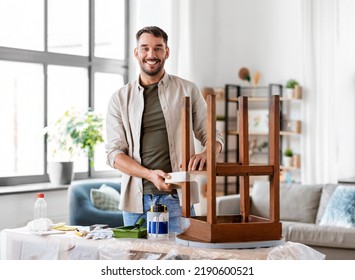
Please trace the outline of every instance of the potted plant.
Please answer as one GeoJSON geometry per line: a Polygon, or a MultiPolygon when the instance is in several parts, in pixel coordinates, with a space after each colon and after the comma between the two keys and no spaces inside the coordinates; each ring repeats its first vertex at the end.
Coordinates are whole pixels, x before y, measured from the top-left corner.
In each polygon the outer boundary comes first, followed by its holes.
{"type": "Polygon", "coordinates": [[[84,113],[79,112],[72,109],[64,112],[64,114],[56,121],[45,128],[45,133],[47,137],[49,154],[51,155],[51,159],[48,163],[48,171],[51,183],[61,185],[66,184],[70,184],[73,178],[73,161],[74,157],[83,153],[87,155],[91,166],[94,166],[94,149],[96,144],[103,142],[103,118],[99,115],[90,110],[84,113]]]}
{"type": "Polygon", "coordinates": [[[292,164],[291,165],[292,161],[293,153],[292,149],[288,148],[287,147],[284,153],[284,165],[286,168],[290,168],[292,164]]]}
{"type": "Polygon", "coordinates": [[[289,79],[286,84],[286,97],[292,97],[294,96],[294,92],[295,88],[298,84],[298,82],[294,79],[289,79]]]}

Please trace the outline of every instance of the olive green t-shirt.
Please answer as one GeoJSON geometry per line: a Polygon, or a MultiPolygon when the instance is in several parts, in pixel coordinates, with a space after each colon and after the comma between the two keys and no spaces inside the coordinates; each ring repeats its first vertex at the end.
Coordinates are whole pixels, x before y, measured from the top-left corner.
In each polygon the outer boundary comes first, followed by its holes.
{"type": "MultiPolygon", "coordinates": [[[[158,84],[154,84],[145,87],[144,94],[144,110],[142,119],[141,138],[141,149],[140,153],[141,155],[142,165],[150,169],[159,169],[168,173],[172,171],[170,160],[169,151],[168,139],[165,121],[158,95],[158,84]]],[[[150,181],[143,179],[143,194],[160,194],[167,193],[158,190],[150,181]]]]}

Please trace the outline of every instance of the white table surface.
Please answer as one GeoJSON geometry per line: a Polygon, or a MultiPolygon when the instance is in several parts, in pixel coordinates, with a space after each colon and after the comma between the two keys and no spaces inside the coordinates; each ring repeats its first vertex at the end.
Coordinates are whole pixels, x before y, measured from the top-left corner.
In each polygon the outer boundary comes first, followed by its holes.
{"type": "Polygon", "coordinates": [[[17,229],[6,229],[1,232],[1,260],[87,260],[148,259],[227,259],[254,260],[274,260],[278,259],[297,260],[323,260],[326,256],[305,245],[299,243],[289,242],[274,247],[249,249],[215,249],[188,247],[175,242],[174,238],[167,240],[125,239],[119,239],[115,238],[102,240],[97,240],[87,239],[78,236],[73,232],[69,232],[62,234],[53,234],[41,236],[32,233],[26,228],[21,228],[17,229]]]}

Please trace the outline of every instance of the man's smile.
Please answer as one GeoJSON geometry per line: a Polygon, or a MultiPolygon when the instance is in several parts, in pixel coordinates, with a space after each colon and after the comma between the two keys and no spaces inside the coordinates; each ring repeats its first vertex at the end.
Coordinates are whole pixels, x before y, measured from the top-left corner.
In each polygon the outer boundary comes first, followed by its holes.
{"type": "Polygon", "coordinates": [[[157,59],[153,59],[155,60],[145,60],[146,63],[150,65],[154,65],[159,63],[159,60],[157,59]]]}

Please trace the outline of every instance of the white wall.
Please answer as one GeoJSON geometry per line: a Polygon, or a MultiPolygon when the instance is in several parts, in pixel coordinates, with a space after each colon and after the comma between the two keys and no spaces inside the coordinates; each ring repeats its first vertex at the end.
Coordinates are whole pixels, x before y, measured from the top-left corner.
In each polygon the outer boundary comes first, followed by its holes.
{"type": "MultiPolygon", "coordinates": [[[[137,30],[143,26],[150,25],[159,25],[168,32],[171,51],[170,60],[177,59],[176,56],[185,56],[179,49],[181,43],[176,41],[179,35],[173,26],[178,25],[184,28],[184,22],[190,23],[188,29],[192,51],[189,59],[183,58],[191,68],[187,78],[192,80],[199,86],[223,87],[227,83],[241,83],[237,75],[239,69],[244,66],[248,67],[252,73],[259,70],[261,74],[261,84],[276,83],[283,83],[291,77],[301,79],[301,66],[300,29],[299,0],[284,1],[280,0],[251,0],[247,1],[241,0],[200,0],[188,1],[180,0],[180,2],[189,2],[177,7],[176,0],[135,0],[130,2],[132,9],[131,14],[130,47],[129,51],[132,55],[135,44],[134,36],[137,30]],[[172,9],[181,15],[174,20],[172,9]]],[[[137,63],[131,55],[130,64],[130,79],[135,79],[137,74],[137,63]]],[[[171,66],[168,60],[167,65],[167,71],[176,74],[177,69],[171,66]]]]}
{"type": "Polygon", "coordinates": [[[217,44],[216,49],[216,84],[235,83],[241,82],[237,75],[239,69],[244,66],[249,68],[251,72],[260,71],[261,75],[261,84],[264,85],[270,83],[285,83],[286,80],[292,77],[299,80],[301,76],[301,59],[299,13],[299,1],[295,0],[288,1],[276,0],[271,0],[265,1],[259,0],[239,1],[229,0],[218,1],[216,18],[217,18],[216,26],[217,32],[216,40],[217,44]]]}

